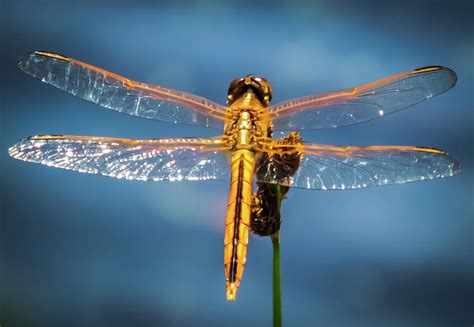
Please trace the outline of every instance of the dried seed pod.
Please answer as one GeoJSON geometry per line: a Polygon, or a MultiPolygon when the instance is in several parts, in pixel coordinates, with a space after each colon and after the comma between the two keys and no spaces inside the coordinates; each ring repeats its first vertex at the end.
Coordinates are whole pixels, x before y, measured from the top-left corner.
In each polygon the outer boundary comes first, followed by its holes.
{"type": "MultiPolygon", "coordinates": [[[[251,229],[253,233],[262,236],[268,236],[274,234],[280,229],[281,223],[281,219],[279,211],[280,202],[288,191],[289,187],[277,184],[263,183],[257,182],[257,191],[253,194],[252,203],[251,229]],[[277,196],[279,191],[280,197],[277,196]]],[[[278,176],[278,179],[282,181],[294,175],[298,169],[302,158],[301,153],[295,152],[289,152],[282,154],[274,154],[270,155],[266,153],[261,157],[257,165],[256,173],[257,179],[259,175],[271,171],[273,176],[278,176]]],[[[286,137],[276,140],[277,144],[284,144],[293,145],[301,143],[301,138],[298,132],[291,132],[286,137]]]]}

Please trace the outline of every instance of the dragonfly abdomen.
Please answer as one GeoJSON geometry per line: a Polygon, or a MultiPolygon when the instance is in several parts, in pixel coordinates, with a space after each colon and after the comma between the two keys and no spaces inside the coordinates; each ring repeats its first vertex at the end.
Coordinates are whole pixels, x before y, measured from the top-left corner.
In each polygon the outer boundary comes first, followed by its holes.
{"type": "Polygon", "coordinates": [[[235,300],[236,294],[242,277],[246,259],[248,239],[250,224],[252,193],[252,180],[254,165],[254,155],[251,151],[245,150],[237,150],[232,154],[231,178],[231,182],[226,220],[224,244],[224,257],[227,293],[227,299],[231,301],[235,300]]]}

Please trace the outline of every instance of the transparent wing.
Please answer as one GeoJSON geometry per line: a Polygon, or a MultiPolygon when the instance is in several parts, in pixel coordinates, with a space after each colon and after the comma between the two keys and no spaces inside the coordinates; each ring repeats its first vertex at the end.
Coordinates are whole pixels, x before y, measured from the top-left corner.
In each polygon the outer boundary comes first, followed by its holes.
{"type": "Polygon", "coordinates": [[[382,185],[403,183],[452,176],[461,170],[459,162],[444,151],[436,149],[408,146],[372,146],[360,147],[354,146],[342,147],[319,144],[302,144],[294,146],[284,145],[285,146],[273,145],[273,150],[269,150],[268,154],[282,154],[282,150],[302,153],[300,167],[291,178],[279,178],[274,169],[269,169],[270,165],[263,161],[256,169],[258,181],[300,188],[328,190],[333,189],[351,189],[382,185]]]}
{"type": "Polygon", "coordinates": [[[33,52],[26,54],[19,59],[18,65],[22,70],[30,75],[69,93],[107,108],[131,115],[145,118],[177,123],[197,125],[222,129],[226,118],[227,112],[225,107],[204,98],[183,92],[162,87],[147,84],[131,80],[79,61],[55,54],[44,52],[33,52]]]}
{"type": "Polygon", "coordinates": [[[220,138],[210,138],[196,139],[192,138],[174,139],[135,140],[101,137],[75,136],[34,136],[23,140],[12,146],[9,150],[10,156],[17,159],[85,173],[100,174],[107,176],[132,180],[158,181],[165,180],[173,181],[188,180],[201,180],[228,179],[229,174],[228,162],[225,149],[220,138]]]}
{"type": "Polygon", "coordinates": [[[316,129],[345,126],[363,122],[404,109],[450,89],[455,85],[457,78],[455,72],[447,68],[438,66],[432,66],[409,71],[358,87],[334,92],[311,95],[286,101],[269,107],[270,112],[269,116],[276,130],[301,129],[316,129]]]}

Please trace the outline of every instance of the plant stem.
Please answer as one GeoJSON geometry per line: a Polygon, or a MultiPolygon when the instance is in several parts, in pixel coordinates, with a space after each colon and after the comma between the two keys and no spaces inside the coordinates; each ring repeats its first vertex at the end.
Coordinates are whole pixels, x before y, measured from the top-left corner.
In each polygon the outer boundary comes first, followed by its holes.
{"type": "Polygon", "coordinates": [[[274,234],[271,237],[273,248],[273,327],[281,327],[282,325],[281,297],[281,285],[280,250],[280,233],[279,231],[274,234]]]}
{"type": "MultiPolygon", "coordinates": [[[[280,230],[271,236],[273,251],[273,327],[281,327],[282,325],[281,284],[281,271],[280,248],[280,230]]],[[[284,192],[281,191],[280,185],[276,185],[277,209],[278,217],[280,217],[280,213],[281,203],[284,198],[284,192]]]]}

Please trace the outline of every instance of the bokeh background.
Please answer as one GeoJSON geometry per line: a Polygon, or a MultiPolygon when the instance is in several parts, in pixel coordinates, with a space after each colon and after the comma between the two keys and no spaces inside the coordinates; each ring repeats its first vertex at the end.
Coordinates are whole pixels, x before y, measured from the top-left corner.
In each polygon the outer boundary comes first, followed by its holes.
{"type": "Polygon", "coordinates": [[[282,246],[283,320],[287,326],[471,326],[474,322],[474,224],[473,92],[474,70],[473,4],[458,1],[324,2],[189,2],[183,3],[148,1],[2,1],[0,10],[1,60],[0,176],[1,180],[0,259],[0,325],[5,326],[225,326],[271,326],[271,241],[267,238],[251,237],[246,272],[235,303],[226,303],[223,263],[223,230],[228,187],[227,182],[151,183],[125,181],[55,169],[13,160],[7,156],[7,148],[19,139],[34,134],[70,134],[144,138],[217,135],[221,131],[144,120],[106,110],[37,81],[16,69],[16,58],[31,50],[46,50],[70,56],[137,80],[192,92],[224,104],[228,84],[233,78],[250,73],[265,76],[274,87],[274,103],[307,94],[351,87],[414,68],[430,65],[444,65],[458,72],[458,83],[453,90],[402,112],[356,126],[302,133],[305,140],[343,145],[412,144],[446,149],[463,163],[463,173],[448,179],[351,191],[312,191],[292,189],[283,207],[282,246]]]}

